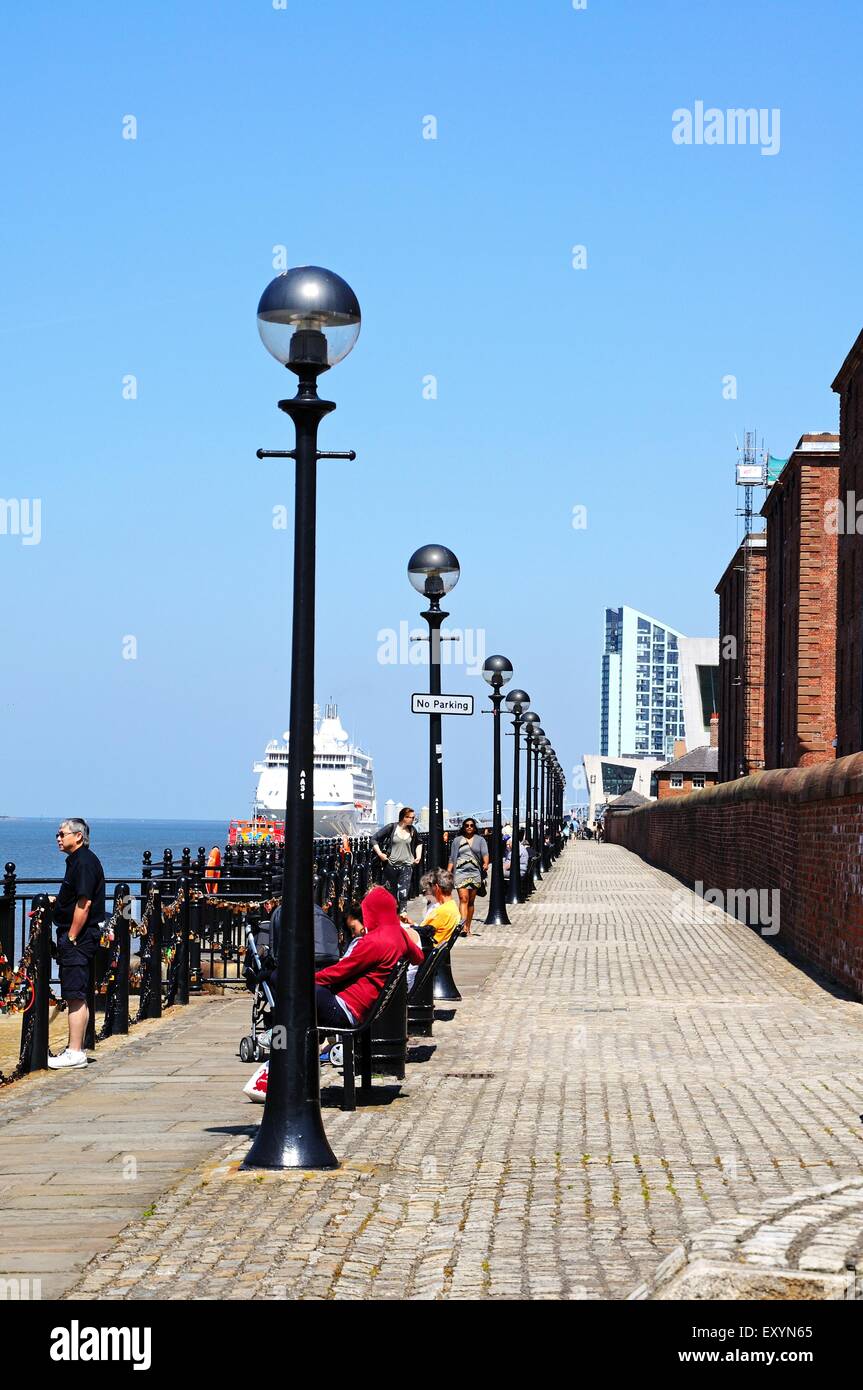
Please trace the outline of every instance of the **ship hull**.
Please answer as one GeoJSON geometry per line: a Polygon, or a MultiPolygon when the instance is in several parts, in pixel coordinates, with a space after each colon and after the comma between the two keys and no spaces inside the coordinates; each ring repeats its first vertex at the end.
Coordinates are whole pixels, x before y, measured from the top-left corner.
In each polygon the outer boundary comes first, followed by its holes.
{"type": "MultiPolygon", "coordinates": [[[[363,815],[359,809],[351,805],[315,805],[313,813],[314,837],[321,838],[346,837],[350,838],[372,835],[380,828],[377,820],[363,815]]],[[[276,816],[270,808],[257,807],[256,812],[262,819],[284,825],[284,815],[276,816]]]]}

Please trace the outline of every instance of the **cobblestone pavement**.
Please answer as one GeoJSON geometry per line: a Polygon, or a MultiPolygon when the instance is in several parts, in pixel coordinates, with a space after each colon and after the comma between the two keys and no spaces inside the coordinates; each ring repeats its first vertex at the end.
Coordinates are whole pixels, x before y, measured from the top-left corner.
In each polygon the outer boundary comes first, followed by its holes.
{"type": "MultiPolygon", "coordinates": [[[[529,904],[515,910],[511,928],[480,928],[480,939],[458,945],[453,962],[460,983],[484,955],[487,976],[446,1021],[436,1022],[433,1054],[410,1065],[402,1091],[380,1085],[377,1104],[343,1115],[332,1092],[324,1092],[327,1132],[344,1165],[334,1174],[265,1174],[239,1171],[258,1114],[207,1163],[187,1175],[90,1267],[71,1295],[136,1298],[625,1298],[651,1277],[666,1256],[709,1228],[776,1199],[784,1203],[863,1175],[863,1008],[785,959],[769,941],[711,907],[702,924],[675,924],[680,883],[616,845],[572,844],[529,904]]],[[[846,1212],[832,1203],[823,1221],[842,1220],[845,1249],[854,1245],[846,1212]]]]}

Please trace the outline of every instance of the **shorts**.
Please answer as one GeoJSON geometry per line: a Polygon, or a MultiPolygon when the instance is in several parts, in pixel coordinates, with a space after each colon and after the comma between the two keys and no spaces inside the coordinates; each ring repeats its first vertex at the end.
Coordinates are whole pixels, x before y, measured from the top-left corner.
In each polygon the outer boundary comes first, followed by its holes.
{"type": "Polygon", "coordinates": [[[66,1001],[85,1000],[88,995],[91,964],[100,941],[101,931],[99,925],[85,926],[73,944],[68,941],[68,929],[58,934],[57,948],[61,990],[61,997],[66,1001]]]}

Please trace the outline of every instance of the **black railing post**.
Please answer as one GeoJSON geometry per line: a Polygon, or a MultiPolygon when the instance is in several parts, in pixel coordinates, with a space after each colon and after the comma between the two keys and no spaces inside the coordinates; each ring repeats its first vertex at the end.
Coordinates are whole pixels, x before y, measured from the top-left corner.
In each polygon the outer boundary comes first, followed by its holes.
{"type": "Polygon", "coordinates": [[[4,958],[13,971],[17,964],[15,957],[15,930],[16,876],[15,863],[7,862],[5,866],[2,897],[0,897],[0,964],[4,958]]]}
{"type": "Polygon", "coordinates": [[[140,938],[141,946],[141,987],[142,1007],[140,1013],[142,1019],[160,1018],[162,1011],[162,901],[160,891],[155,887],[153,906],[149,918],[146,937],[140,938]]]}
{"type": "Polygon", "coordinates": [[[179,912],[180,936],[177,948],[177,1002],[181,1005],[189,1005],[190,963],[191,901],[191,879],[190,850],[186,847],[182,852],[180,890],[183,894],[179,912]]]}
{"type": "Polygon", "coordinates": [[[203,850],[199,850],[195,863],[190,866],[190,891],[193,895],[190,911],[190,987],[200,993],[202,986],[202,941],[205,923],[204,914],[205,906],[203,896],[196,896],[204,893],[204,873],[203,850]]]}
{"type": "Polygon", "coordinates": [[[49,1045],[50,982],[52,970],[52,942],[53,908],[48,895],[39,893],[32,901],[32,911],[41,915],[37,938],[34,944],[31,962],[34,978],[34,998],[30,1008],[22,1017],[21,1041],[23,1070],[27,1073],[47,1068],[49,1045]]]}
{"type": "Polygon", "coordinates": [[[163,852],[162,870],[163,886],[163,895],[171,898],[174,894],[174,877],[173,854],[170,848],[166,848],[163,852]]]}
{"type": "Polygon", "coordinates": [[[116,886],[114,898],[115,908],[120,905],[121,909],[117,922],[114,957],[116,961],[115,994],[115,1004],[111,1032],[117,1034],[126,1034],[129,1030],[129,983],[131,950],[130,935],[131,892],[129,884],[121,883],[116,886]]]}

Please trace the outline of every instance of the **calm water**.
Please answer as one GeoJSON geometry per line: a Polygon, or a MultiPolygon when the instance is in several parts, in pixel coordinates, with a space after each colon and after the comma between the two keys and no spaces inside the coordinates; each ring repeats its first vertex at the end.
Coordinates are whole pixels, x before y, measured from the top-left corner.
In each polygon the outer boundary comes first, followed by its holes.
{"type": "MultiPolygon", "coordinates": [[[[94,820],[90,822],[91,832],[90,846],[102,862],[107,879],[140,875],[143,851],[152,850],[154,862],[166,848],[170,848],[177,862],[184,847],[189,847],[194,857],[200,845],[209,850],[214,844],[224,848],[227,835],[226,821],[94,820]]],[[[0,873],[8,860],[14,863],[19,878],[49,878],[59,883],[64,873],[65,860],[56,847],[55,834],[58,823],[56,819],[21,819],[0,820],[0,873]]]]}

